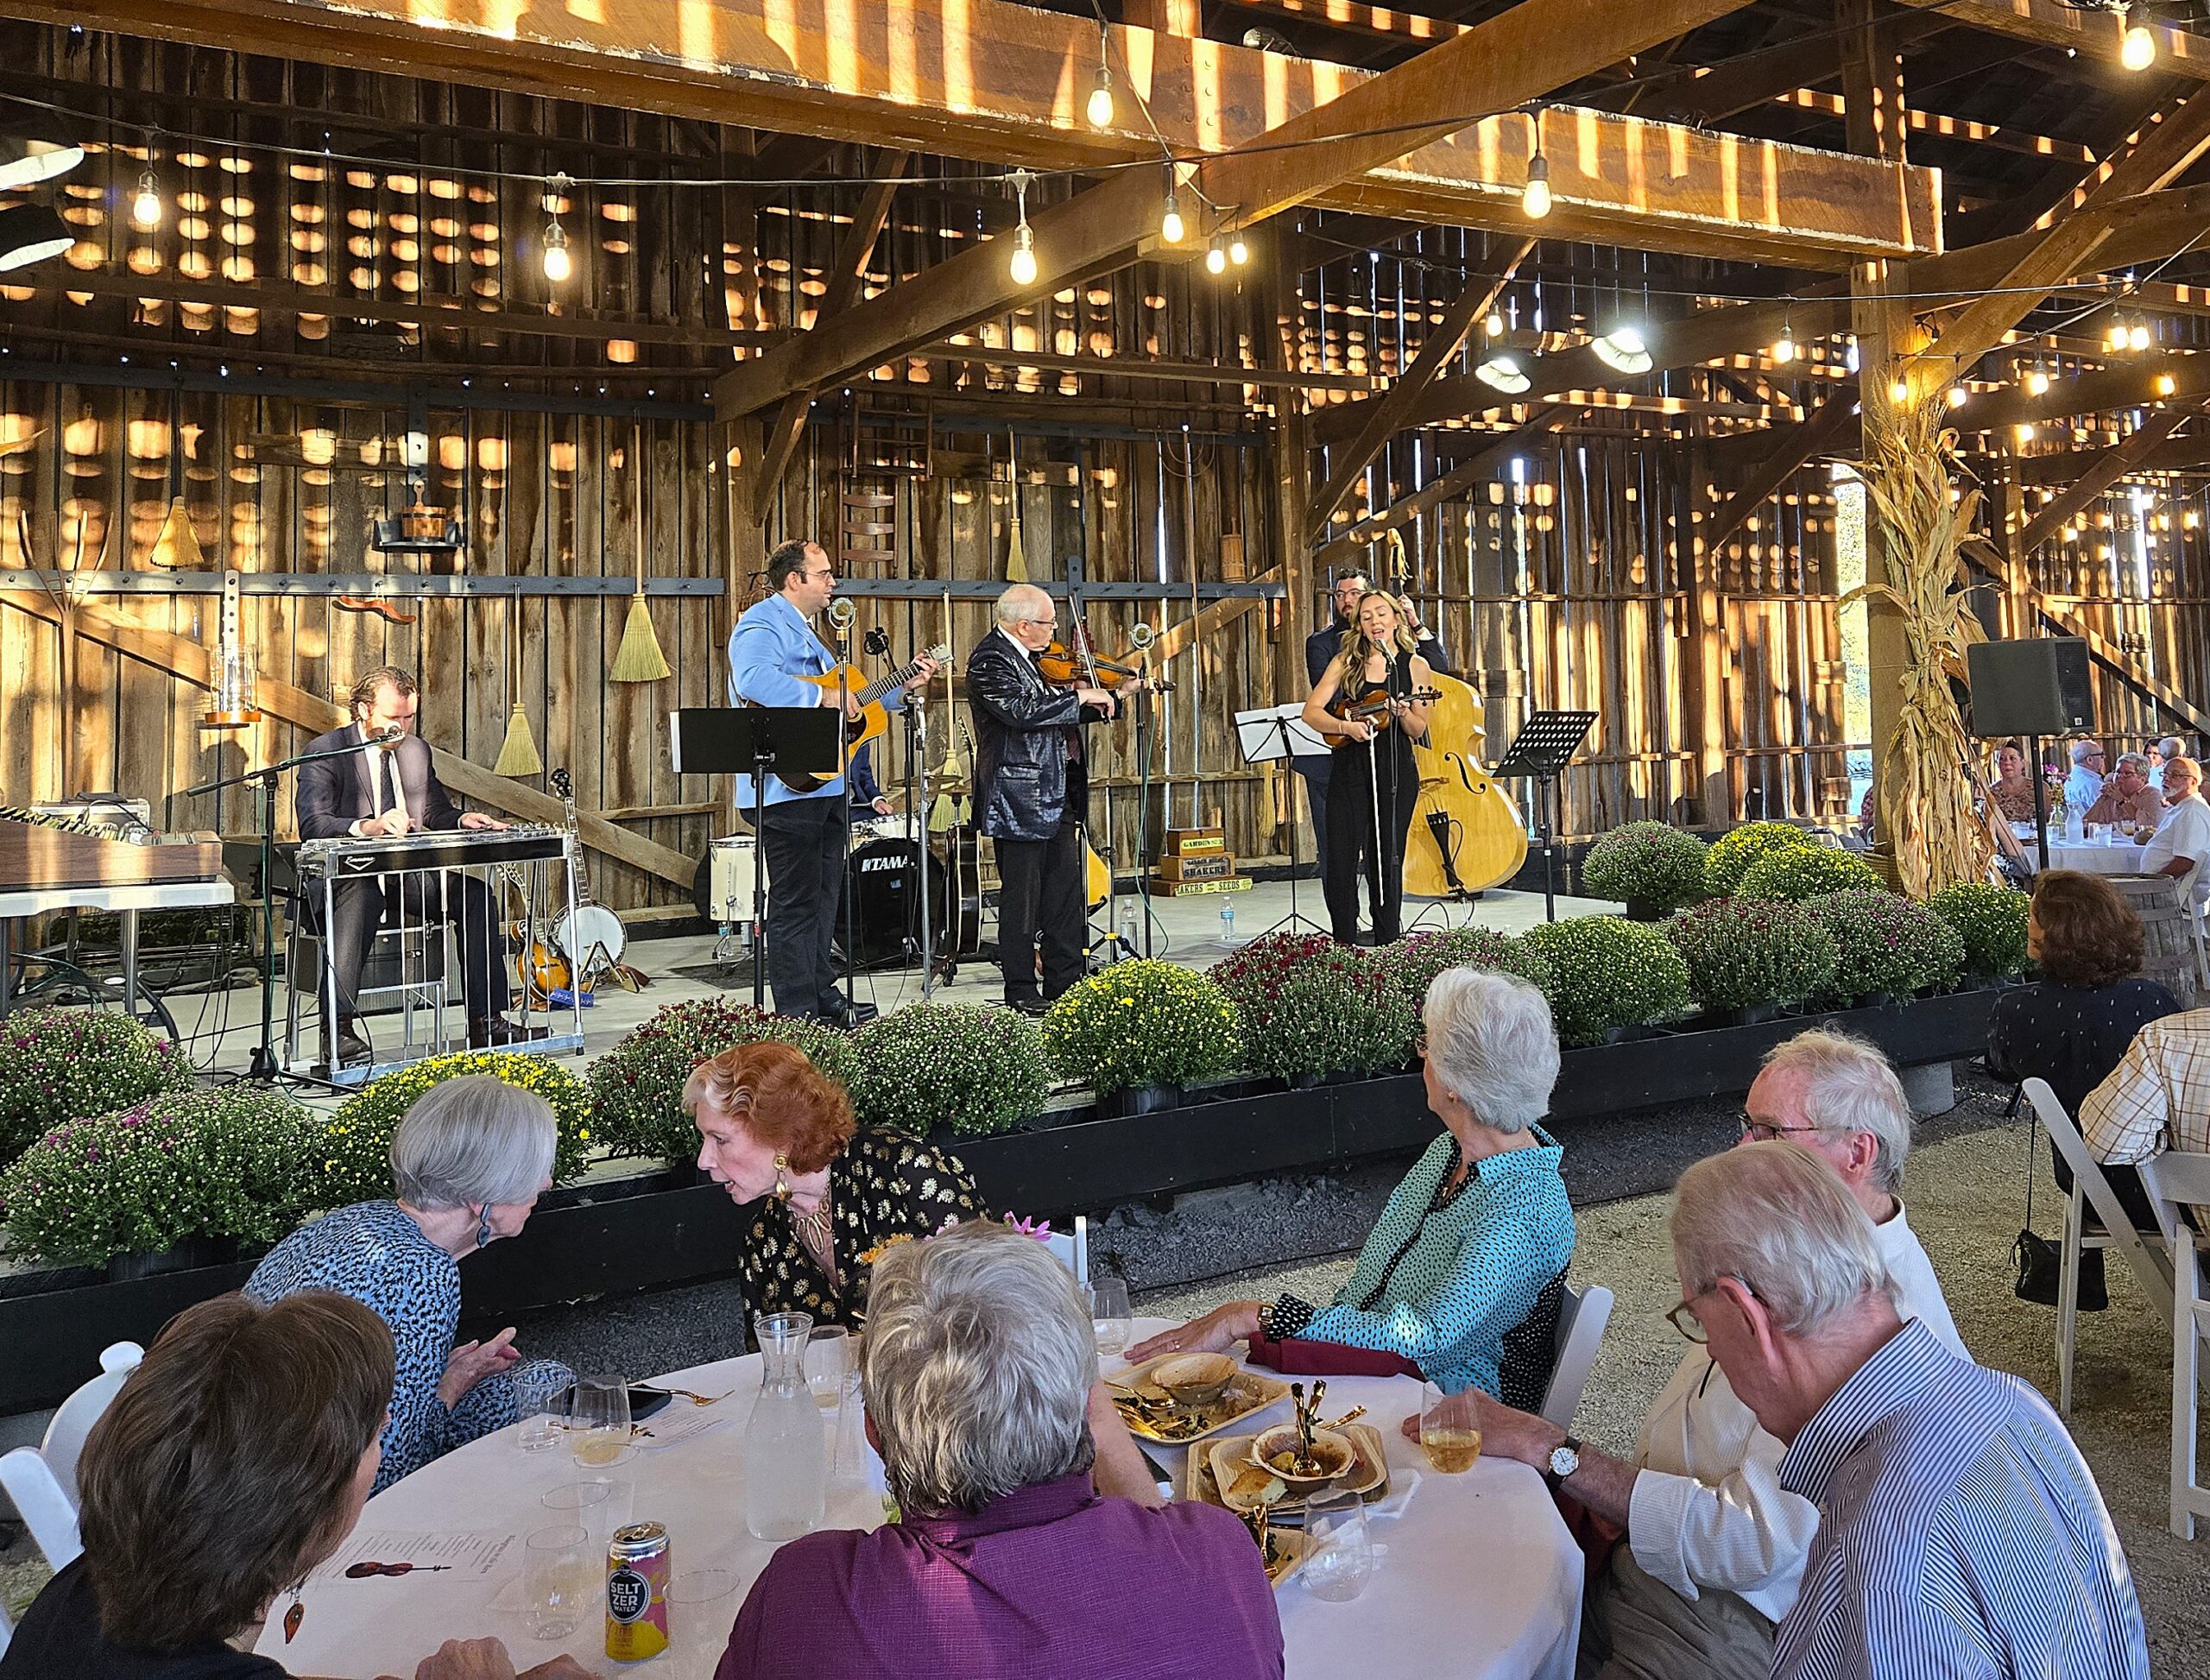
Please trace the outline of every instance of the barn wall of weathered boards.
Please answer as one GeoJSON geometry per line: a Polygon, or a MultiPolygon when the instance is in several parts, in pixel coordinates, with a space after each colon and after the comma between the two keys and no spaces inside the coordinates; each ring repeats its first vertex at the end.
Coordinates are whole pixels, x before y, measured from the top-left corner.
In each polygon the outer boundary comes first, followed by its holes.
{"type": "MultiPolygon", "coordinates": [[[[862,597],[855,640],[879,623],[900,655],[943,640],[958,659],[988,628],[987,595],[938,589],[1006,578],[1160,586],[1150,598],[1091,600],[1087,619],[1104,652],[1125,653],[1139,617],[1164,634],[1197,616],[1204,632],[1168,658],[1147,769],[1127,723],[1095,733],[1096,825],[1123,845],[1147,779],[1154,823],[1222,820],[1239,856],[1285,853],[1289,780],[1240,761],[1232,713],[1302,696],[1298,633],[1338,565],[1395,563],[1373,511],[1452,480],[1397,527],[1405,582],[1487,705],[1492,757],[1530,706],[1594,709],[1601,720],[1563,787],[1564,829],[1586,835],[1639,816],[1841,815],[1851,792],[1836,505],[1824,466],[1785,475],[1755,508],[1731,506],[1765,445],[1750,433],[1801,415],[1767,384],[1706,368],[1664,375],[1654,396],[1493,407],[1396,436],[1352,487],[1313,546],[1280,492],[1285,477],[1325,482],[1357,426],[1358,403],[1406,367],[1450,304],[1515,262],[1517,241],[1431,226],[1368,252],[1352,218],[1310,213],[1254,234],[1252,262],[1216,281],[1196,264],[1124,268],[818,395],[793,447],[758,482],[774,423],[743,433],[717,423],[700,382],[832,309],[1011,230],[1016,210],[999,173],[974,165],[268,58],[0,22],[0,94],[69,111],[95,141],[57,199],[81,243],[60,264],[8,278],[0,411],[0,798],[16,803],[104,789],[151,799],[168,826],[248,833],[255,817],[237,791],[185,799],[181,788],[298,748],[363,670],[388,661],[420,672],[425,736],[489,773],[518,703],[547,764],[571,771],[579,806],[650,845],[592,857],[598,897],[625,910],[685,902],[688,864],[732,824],[721,782],[672,773],[666,712],[722,700],[724,641],[769,541],[816,534],[848,578],[907,592],[862,597]],[[261,679],[262,724],[224,732],[201,727],[225,569],[243,574],[243,642],[261,679]],[[371,539],[408,501],[408,434],[420,436],[422,497],[458,523],[457,554],[384,552],[371,539]],[[607,679],[640,579],[672,676],[635,685],[607,679]],[[1070,364],[1102,357],[1195,365],[1189,378],[1113,376],[1070,364]],[[1280,578],[1298,598],[1215,601],[1207,586],[1280,578]],[[562,228],[575,273],[556,291],[540,262],[551,223],[562,228]],[[155,227],[133,218],[134,189],[154,169],[165,208],[155,227]],[[177,569],[176,502],[206,569],[177,569]]],[[[2086,529],[2032,559],[2035,580],[2182,690],[2203,689],[2203,522],[2168,501],[2156,531],[2086,529]]],[[[1673,305],[1688,263],[1555,241],[1535,244],[1496,296],[1504,320],[1537,333],[1673,305]]],[[[2112,683],[2105,717],[2150,716],[2112,683]]],[[[879,767],[897,785],[907,753],[894,736],[879,767]]],[[[1068,190],[1039,182],[1032,211],[1068,190]]]]}

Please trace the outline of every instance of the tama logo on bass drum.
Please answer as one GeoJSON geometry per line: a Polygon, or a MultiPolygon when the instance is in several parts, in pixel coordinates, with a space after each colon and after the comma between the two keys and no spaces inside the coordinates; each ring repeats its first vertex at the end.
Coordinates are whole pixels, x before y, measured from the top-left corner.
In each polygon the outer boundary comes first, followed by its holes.
{"type": "Polygon", "coordinates": [[[871,856],[864,856],[856,860],[858,871],[862,874],[899,871],[912,867],[910,856],[900,853],[871,856]]]}

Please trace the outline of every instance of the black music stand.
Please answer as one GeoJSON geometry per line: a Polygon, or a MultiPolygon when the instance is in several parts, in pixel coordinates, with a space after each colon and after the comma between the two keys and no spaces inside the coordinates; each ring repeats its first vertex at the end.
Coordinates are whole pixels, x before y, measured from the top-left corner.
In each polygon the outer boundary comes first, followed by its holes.
{"type": "MultiPolygon", "coordinates": [[[[1330,750],[1323,739],[1300,721],[1301,702],[1235,712],[1234,716],[1241,750],[1247,765],[1279,762],[1290,767],[1297,757],[1326,756],[1330,750]]],[[[1263,931],[1260,936],[1278,931],[1309,929],[1320,934],[1329,931],[1300,913],[1298,903],[1298,857],[1294,784],[1288,792],[1290,843],[1291,913],[1263,931]]],[[[1324,811],[1314,812],[1316,824],[1326,821],[1324,811]]]]}
{"type": "Polygon", "coordinates": [[[1536,817],[1544,859],[1546,920],[1555,922],[1554,845],[1557,778],[1581,745],[1599,715],[1594,711],[1535,711],[1524,722],[1503,759],[1490,773],[1492,778],[1532,778],[1537,783],[1536,817]]]}
{"type": "MultiPolygon", "coordinates": [[[[754,1006],[765,1014],[767,881],[763,872],[765,781],[780,765],[800,775],[841,775],[843,742],[843,712],[818,705],[808,707],[683,708],[670,712],[672,767],[678,774],[748,774],[753,778],[754,873],[754,1006]]],[[[837,798],[848,805],[848,793],[837,798]]]]}

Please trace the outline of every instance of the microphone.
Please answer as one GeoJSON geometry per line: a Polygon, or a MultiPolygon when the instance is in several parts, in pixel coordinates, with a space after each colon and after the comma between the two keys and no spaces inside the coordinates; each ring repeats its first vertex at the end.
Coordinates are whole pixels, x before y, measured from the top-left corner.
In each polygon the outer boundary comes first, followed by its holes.
{"type": "Polygon", "coordinates": [[[1147,649],[1157,639],[1156,633],[1148,623],[1139,621],[1130,630],[1130,642],[1139,651],[1147,649]]]}
{"type": "Polygon", "coordinates": [[[880,626],[870,628],[863,638],[863,647],[866,653],[874,657],[881,658],[889,654],[891,644],[887,632],[880,626]]]}
{"type": "Polygon", "coordinates": [[[850,630],[856,616],[856,607],[849,598],[838,597],[829,603],[828,614],[840,644],[848,642],[850,630]]]}
{"type": "Polygon", "coordinates": [[[387,746],[395,744],[403,739],[406,732],[402,726],[390,725],[377,732],[372,738],[374,744],[387,746]]]}

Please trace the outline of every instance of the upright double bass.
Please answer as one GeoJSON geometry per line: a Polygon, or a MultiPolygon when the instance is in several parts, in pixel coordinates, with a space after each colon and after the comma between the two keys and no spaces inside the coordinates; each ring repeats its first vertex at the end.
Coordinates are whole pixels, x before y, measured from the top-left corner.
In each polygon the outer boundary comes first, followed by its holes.
{"type": "MultiPolygon", "coordinates": [[[[1528,836],[1516,802],[1485,772],[1474,750],[1486,711],[1473,689],[1462,680],[1437,673],[1430,679],[1439,696],[1431,704],[1428,736],[1411,745],[1420,788],[1405,845],[1402,888],[1408,898],[1464,899],[1511,878],[1527,857],[1528,836]]],[[[1392,577],[1399,597],[1409,592],[1408,568],[1400,539],[1395,540],[1392,577]]]]}

